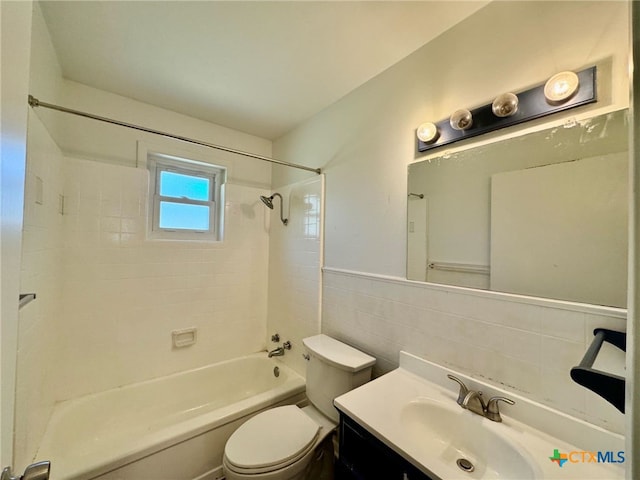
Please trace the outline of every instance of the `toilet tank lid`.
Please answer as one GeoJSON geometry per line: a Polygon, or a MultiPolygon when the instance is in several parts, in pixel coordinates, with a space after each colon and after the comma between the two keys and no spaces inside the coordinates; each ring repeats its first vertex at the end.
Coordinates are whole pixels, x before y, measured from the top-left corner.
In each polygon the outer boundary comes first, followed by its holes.
{"type": "Polygon", "coordinates": [[[319,334],[311,337],[304,338],[303,343],[311,354],[321,358],[333,366],[352,372],[356,372],[371,366],[375,364],[376,360],[375,358],[328,336],[323,334],[319,334]]]}

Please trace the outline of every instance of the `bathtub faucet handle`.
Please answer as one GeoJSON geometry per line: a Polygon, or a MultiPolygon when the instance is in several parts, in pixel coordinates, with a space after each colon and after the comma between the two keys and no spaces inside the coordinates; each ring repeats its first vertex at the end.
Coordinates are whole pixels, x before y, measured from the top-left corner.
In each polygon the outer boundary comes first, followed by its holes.
{"type": "Polygon", "coordinates": [[[278,333],[276,333],[271,336],[271,341],[275,343],[276,343],[280,341],[280,337],[278,333]]]}
{"type": "Polygon", "coordinates": [[[290,350],[292,346],[290,341],[287,341],[283,343],[283,348],[286,348],[284,349],[290,350]]]}

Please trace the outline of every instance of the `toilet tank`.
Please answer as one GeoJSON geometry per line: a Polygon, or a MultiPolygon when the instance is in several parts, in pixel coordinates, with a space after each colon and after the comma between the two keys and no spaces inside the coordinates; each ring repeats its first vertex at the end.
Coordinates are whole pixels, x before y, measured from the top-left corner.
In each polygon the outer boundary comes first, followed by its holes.
{"type": "Polygon", "coordinates": [[[338,396],[362,385],[370,380],[372,368],[375,362],[375,358],[324,334],[304,338],[303,343],[307,349],[309,356],[306,373],[306,394],[312,404],[325,415],[337,423],[339,419],[339,415],[333,404],[333,400],[338,396]]]}

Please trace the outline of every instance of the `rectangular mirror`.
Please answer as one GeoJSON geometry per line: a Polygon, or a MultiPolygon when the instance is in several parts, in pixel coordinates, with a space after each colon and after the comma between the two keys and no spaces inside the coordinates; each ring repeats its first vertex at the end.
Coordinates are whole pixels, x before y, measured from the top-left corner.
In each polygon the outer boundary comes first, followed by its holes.
{"type": "Polygon", "coordinates": [[[467,287],[606,306],[626,308],[627,275],[628,191],[628,110],[622,110],[515,137],[451,154],[442,154],[408,165],[407,279],[467,287]]]}

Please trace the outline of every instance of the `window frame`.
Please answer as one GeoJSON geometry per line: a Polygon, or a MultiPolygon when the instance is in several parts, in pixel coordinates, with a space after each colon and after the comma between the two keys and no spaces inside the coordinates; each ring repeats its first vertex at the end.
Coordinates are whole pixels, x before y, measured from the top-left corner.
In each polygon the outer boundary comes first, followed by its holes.
{"type": "Polygon", "coordinates": [[[222,233],[224,186],[226,175],[226,168],[185,158],[155,153],[147,153],[147,167],[150,173],[149,190],[149,202],[147,238],[154,240],[175,240],[206,241],[211,242],[222,241],[222,233]],[[209,207],[209,230],[173,228],[160,228],[160,202],[167,202],[176,204],[197,205],[209,207]],[[173,197],[160,195],[161,179],[162,172],[167,172],[208,179],[210,181],[209,196],[207,201],[191,199],[184,197],[173,197]]]}

